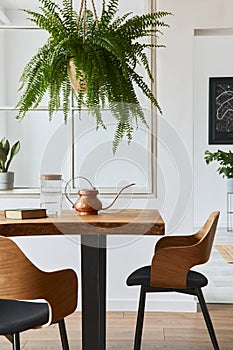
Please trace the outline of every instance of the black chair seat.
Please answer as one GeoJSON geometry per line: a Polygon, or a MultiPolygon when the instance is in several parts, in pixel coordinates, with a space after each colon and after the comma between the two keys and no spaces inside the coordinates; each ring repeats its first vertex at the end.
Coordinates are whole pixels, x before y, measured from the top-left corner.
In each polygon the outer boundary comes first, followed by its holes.
{"type": "MultiPolygon", "coordinates": [[[[155,287],[151,287],[150,284],[150,280],[151,266],[145,266],[143,267],[138,269],[129,275],[126,282],[128,286],[142,285],[146,287],[161,289],[161,291],[165,290],[169,290],[169,288],[155,287]]],[[[187,283],[186,288],[201,288],[207,285],[208,281],[206,277],[202,274],[198,272],[190,270],[188,273],[187,278],[187,283]]],[[[174,290],[171,285],[171,290],[174,290]]]]}
{"type": "Polygon", "coordinates": [[[31,302],[24,301],[10,300],[0,299],[0,334],[3,335],[7,334],[11,334],[24,331],[40,325],[46,324],[49,319],[49,308],[47,303],[31,302]]]}

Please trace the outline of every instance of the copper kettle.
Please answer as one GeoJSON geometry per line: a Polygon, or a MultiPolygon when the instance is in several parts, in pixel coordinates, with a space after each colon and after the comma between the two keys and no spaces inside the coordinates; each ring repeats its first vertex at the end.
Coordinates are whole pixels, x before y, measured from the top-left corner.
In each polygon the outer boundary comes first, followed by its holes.
{"type": "Polygon", "coordinates": [[[65,190],[65,195],[66,197],[72,205],[74,209],[80,213],[80,215],[97,215],[99,210],[105,210],[110,208],[115,202],[119,196],[125,189],[134,185],[136,185],[133,183],[125,186],[119,191],[114,199],[111,204],[106,207],[103,208],[101,202],[97,196],[98,196],[99,192],[86,177],[81,176],[77,176],[66,183],[65,190]],[[72,180],[77,179],[77,178],[86,180],[89,184],[91,188],[92,189],[83,189],[78,191],[79,197],[74,204],[68,196],[67,189],[69,184],[72,180]]]}

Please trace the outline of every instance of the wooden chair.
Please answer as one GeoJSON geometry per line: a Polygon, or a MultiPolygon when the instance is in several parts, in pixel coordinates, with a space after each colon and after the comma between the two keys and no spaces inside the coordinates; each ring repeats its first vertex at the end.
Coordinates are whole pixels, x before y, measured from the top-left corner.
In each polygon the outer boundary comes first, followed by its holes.
{"type": "Polygon", "coordinates": [[[202,228],[195,234],[187,236],[167,236],[160,239],[156,245],[154,255],[152,261],[151,266],[145,266],[134,271],[127,279],[127,286],[141,285],[140,297],[134,344],[134,350],[139,350],[141,347],[141,341],[146,297],[146,293],[155,292],[177,292],[197,296],[209,333],[214,349],[219,350],[219,348],[209,313],[202,292],[202,288],[208,284],[207,278],[202,274],[198,272],[190,270],[193,266],[206,263],[210,256],[219,216],[219,212],[213,212],[208,219],[202,228]]]}
{"type": "Polygon", "coordinates": [[[31,328],[39,328],[47,326],[58,322],[63,350],[68,350],[69,348],[64,319],[68,315],[75,311],[77,304],[77,290],[78,286],[76,273],[70,269],[63,270],[52,272],[45,272],[38,269],[24,254],[16,244],[11,239],[0,236],[0,335],[5,335],[13,343],[13,350],[20,350],[20,333],[31,328]],[[36,299],[43,299],[47,302],[39,301],[30,302],[25,300],[34,300],[36,299]]]}

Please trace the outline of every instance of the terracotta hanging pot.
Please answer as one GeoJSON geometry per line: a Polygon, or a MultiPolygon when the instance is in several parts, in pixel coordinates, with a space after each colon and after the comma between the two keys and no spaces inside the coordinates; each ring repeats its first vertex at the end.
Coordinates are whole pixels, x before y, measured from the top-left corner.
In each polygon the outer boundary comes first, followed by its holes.
{"type": "Polygon", "coordinates": [[[76,68],[73,60],[72,58],[68,60],[68,62],[67,69],[69,78],[72,86],[73,88],[76,92],[80,92],[87,93],[88,89],[87,83],[86,82],[81,73],[78,79],[76,76],[76,68]]]}

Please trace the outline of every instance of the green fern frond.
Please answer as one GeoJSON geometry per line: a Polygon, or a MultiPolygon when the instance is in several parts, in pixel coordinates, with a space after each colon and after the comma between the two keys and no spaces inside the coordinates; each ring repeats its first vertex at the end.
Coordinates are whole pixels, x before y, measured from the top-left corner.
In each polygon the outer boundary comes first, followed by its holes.
{"type": "Polygon", "coordinates": [[[43,7],[41,7],[41,9],[44,15],[50,23],[50,25],[53,29],[53,37],[56,38],[58,33],[60,34],[58,35],[64,35],[65,38],[66,34],[66,31],[62,21],[60,17],[56,12],[54,13],[52,13],[47,9],[43,7]]]}
{"type": "Polygon", "coordinates": [[[61,11],[63,18],[63,24],[66,28],[69,33],[72,33],[76,31],[77,29],[78,17],[77,13],[73,10],[72,4],[72,0],[62,0],[63,6],[63,7],[61,11]]]}
{"type": "Polygon", "coordinates": [[[95,38],[93,38],[94,43],[100,47],[100,48],[104,49],[110,53],[112,55],[117,57],[122,67],[122,72],[126,77],[127,75],[127,71],[128,71],[126,62],[125,61],[125,53],[124,49],[120,43],[115,41],[113,37],[112,38],[111,33],[107,34],[107,32],[105,36],[98,36],[98,33],[95,38]]]}
{"type": "Polygon", "coordinates": [[[122,33],[124,32],[126,36],[132,40],[136,39],[143,36],[148,33],[149,34],[150,32],[157,31],[157,29],[152,29],[158,26],[168,27],[170,26],[166,23],[160,21],[157,19],[166,16],[171,15],[171,13],[165,12],[157,12],[155,13],[150,13],[139,16],[139,15],[133,17],[127,20],[118,30],[122,33]]]}
{"type": "Polygon", "coordinates": [[[111,29],[116,30],[117,30],[117,28],[121,26],[130,15],[134,13],[133,12],[129,12],[125,14],[121,17],[117,17],[111,24],[110,23],[111,29]]]}
{"type": "Polygon", "coordinates": [[[151,82],[154,82],[154,77],[152,75],[149,63],[149,61],[146,54],[143,51],[139,56],[141,59],[141,61],[147,73],[149,78],[150,78],[151,82]]]}
{"type": "Polygon", "coordinates": [[[104,6],[102,8],[102,13],[100,18],[99,25],[104,27],[105,26],[109,26],[107,25],[111,22],[118,10],[118,0],[109,0],[109,2],[106,10],[105,4],[104,2],[104,6]]]}
{"type": "Polygon", "coordinates": [[[117,125],[114,137],[112,151],[113,149],[113,154],[115,154],[119,145],[124,137],[125,135],[127,138],[129,144],[132,140],[132,136],[134,128],[133,127],[129,120],[129,116],[122,116],[125,117],[125,120],[120,120],[117,125]]]}
{"type": "MultiPolygon", "coordinates": [[[[160,19],[168,16],[172,16],[174,15],[170,12],[164,11],[157,11],[156,14],[157,19],[160,19]]],[[[162,24],[162,26],[168,26],[168,27],[170,26],[166,23],[162,22],[158,22],[158,25],[162,24]]]]}
{"type": "Polygon", "coordinates": [[[150,89],[144,81],[142,77],[138,74],[135,71],[131,70],[131,74],[132,80],[136,83],[146,96],[151,102],[154,106],[156,106],[161,114],[162,114],[162,110],[153,94],[152,93],[150,89]]]}
{"type": "Polygon", "coordinates": [[[62,33],[65,34],[65,32],[64,28],[60,23],[58,26],[54,26],[54,21],[51,22],[51,17],[49,16],[42,15],[42,14],[27,10],[21,10],[33,16],[27,19],[33,22],[39,27],[42,29],[44,29],[55,38],[57,38],[61,32],[62,33]]]}
{"type": "Polygon", "coordinates": [[[146,49],[151,49],[152,47],[156,47],[156,45],[149,44],[145,44],[135,43],[136,44],[132,45],[131,49],[128,53],[127,51],[127,57],[129,61],[129,63],[132,69],[134,69],[137,63],[140,64],[140,63],[144,66],[145,70],[146,71],[149,78],[152,82],[154,81],[154,77],[152,76],[150,67],[149,60],[146,53],[143,51],[146,49]]]}
{"type": "Polygon", "coordinates": [[[56,9],[58,14],[60,12],[60,8],[59,8],[58,4],[51,0],[40,0],[41,4],[50,11],[51,15],[52,14],[56,13],[56,9]]]}
{"type": "Polygon", "coordinates": [[[21,97],[16,107],[21,109],[20,110],[18,115],[18,119],[22,119],[25,115],[24,111],[25,112],[30,108],[35,108],[38,106],[42,99],[47,89],[48,85],[45,78],[44,79],[44,74],[45,68],[41,66],[40,62],[37,62],[35,66],[33,68],[28,77],[27,85],[27,89],[21,97]]]}
{"type": "Polygon", "coordinates": [[[81,112],[82,108],[85,104],[85,93],[82,91],[81,91],[77,94],[75,90],[74,90],[72,86],[73,95],[74,93],[74,98],[76,101],[77,105],[77,109],[79,113],[79,116],[81,116],[81,112]]]}
{"type": "MultiPolygon", "coordinates": [[[[50,95],[49,106],[49,116],[51,120],[52,118],[53,113],[57,111],[60,108],[61,104],[61,93],[63,93],[63,102],[67,103],[67,96],[65,95],[64,97],[64,91],[67,95],[67,81],[69,81],[67,75],[67,67],[64,63],[64,58],[63,60],[61,55],[59,59],[55,58],[53,60],[51,74],[49,78],[49,91],[50,95]]],[[[67,119],[66,105],[63,104],[64,118],[65,123],[67,119]]],[[[69,88],[68,87],[68,92],[70,92],[69,88]]]]}

